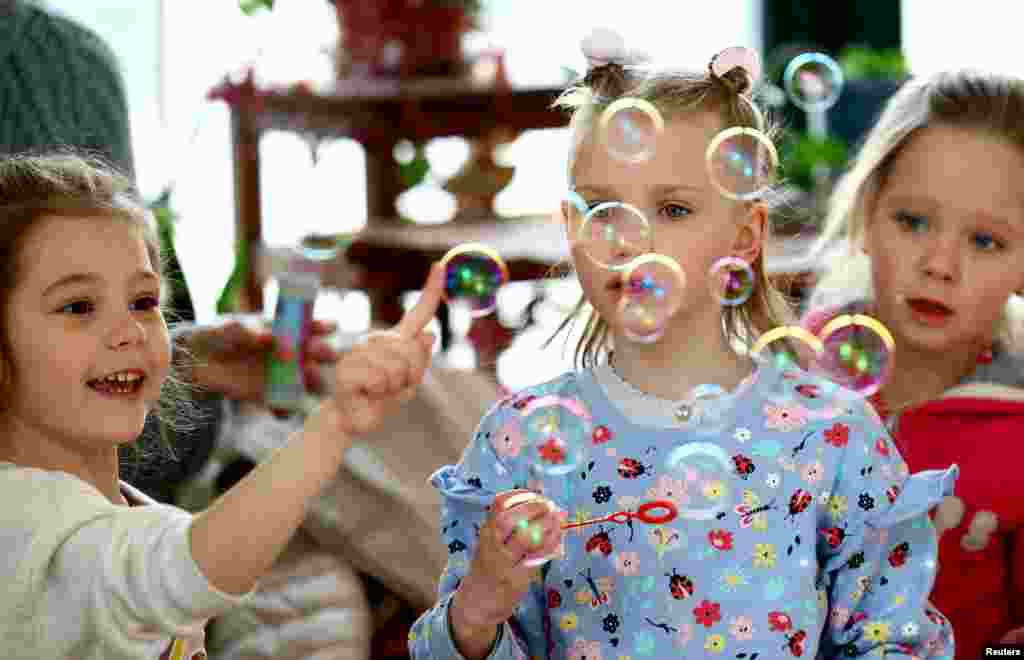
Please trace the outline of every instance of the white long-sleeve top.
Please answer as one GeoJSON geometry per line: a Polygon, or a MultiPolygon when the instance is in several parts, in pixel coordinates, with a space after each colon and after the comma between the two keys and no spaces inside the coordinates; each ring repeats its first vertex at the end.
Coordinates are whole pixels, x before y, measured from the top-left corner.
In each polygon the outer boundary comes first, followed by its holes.
{"type": "Polygon", "coordinates": [[[189,531],[194,516],[180,509],[154,502],[122,482],[122,490],[129,502],[146,506],[116,506],[89,483],[67,473],[27,468],[0,461],[0,575],[4,583],[0,593],[0,655],[8,659],[149,660],[206,657],[202,650],[205,621],[243,603],[249,595],[233,596],[216,590],[201,572],[190,552],[189,531]]]}

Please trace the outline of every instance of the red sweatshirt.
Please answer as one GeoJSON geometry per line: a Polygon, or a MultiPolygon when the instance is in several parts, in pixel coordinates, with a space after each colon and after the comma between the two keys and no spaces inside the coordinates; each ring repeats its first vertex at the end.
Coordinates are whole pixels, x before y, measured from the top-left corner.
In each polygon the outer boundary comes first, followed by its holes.
{"type": "MultiPolygon", "coordinates": [[[[980,365],[976,372],[942,396],[899,415],[893,434],[901,453],[912,472],[958,465],[961,471],[955,489],[955,497],[964,508],[960,523],[942,533],[939,554],[940,568],[932,594],[932,602],[953,623],[957,660],[974,660],[984,656],[984,645],[997,642],[1005,633],[1024,625],[1024,471],[1016,463],[1024,446],[1024,380],[1024,361],[997,350],[991,364],[980,365]],[[985,533],[985,523],[994,519],[994,533],[985,533]]],[[[809,313],[802,325],[815,333],[840,310],[828,310],[809,313]]]]}

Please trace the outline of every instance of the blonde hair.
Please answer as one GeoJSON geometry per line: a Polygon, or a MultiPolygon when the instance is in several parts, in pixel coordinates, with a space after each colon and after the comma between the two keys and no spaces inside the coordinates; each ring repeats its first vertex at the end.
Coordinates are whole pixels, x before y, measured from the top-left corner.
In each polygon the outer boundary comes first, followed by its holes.
{"type": "MultiPolygon", "coordinates": [[[[603,110],[620,98],[640,99],[651,104],[668,120],[704,111],[717,111],[724,128],[741,127],[757,129],[774,141],[779,130],[745,94],[753,83],[744,69],[736,67],[720,77],[711,72],[665,71],[645,75],[614,63],[592,69],[581,83],[568,88],[554,102],[553,106],[571,112],[569,125],[572,137],[568,169],[570,182],[576,153],[591,133],[603,110]]],[[[745,303],[735,306],[722,306],[722,335],[730,345],[749,346],[761,334],[773,328],[791,322],[793,315],[792,305],[766,276],[763,252],[751,265],[754,275],[754,292],[745,303]]],[[[584,368],[594,366],[601,355],[609,350],[610,327],[588,303],[584,295],[544,345],[549,343],[586,311],[586,324],[574,350],[574,364],[584,368]]],[[[763,239],[770,236],[770,222],[763,239]]]]}
{"type": "MultiPolygon", "coordinates": [[[[0,159],[0,310],[6,309],[12,293],[20,281],[26,266],[22,255],[30,230],[48,217],[103,217],[118,222],[127,222],[140,230],[151,264],[163,284],[160,305],[162,314],[169,315],[166,304],[170,289],[166,281],[166,256],[162,253],[152,214],[141,202],[130,180],[101,160],[69,151],[44,155],[24,154],[0,159]]],[[[194,430],[199,411],[191,405],[187,393],[193,388],[180,376],[177,366],[172,364],[169,375],[162,385],[160,398],[153,411],[160,423],[160,449],[173,457],[174,452],[167,438],[165,428],[181,431],[194,430]]],[[[17,368],[13,361],[8,332],[0,313],[0,413],[10,400],[9,391],[16,386],[17,368]]],[[[141,459],[149,453],[140,446],[134,446],[134,458],[141,459]]],[[[180,348],[176,351],[190,361],[194,357],[180,348]]]]}
{"type": "MultiPolygon", "coordinates": [[[[807,302],[810,308],[838,305],[874,296],[869,257],[860,251],[867,223],[896,158],[915,132],[926,126],[939,125],[974,130],[1002,138],[1024,151],[1024,81],[1010,76],[966,70],[939,73],[929,78],[911,80],[902,86],[887,104],[878,121],[870,131],[851,168],[839,181],[833,194],[821,237],[812,252],[829,266],[807,302]]],[[[1010,350],[1024,349],[1024,309],[1011,296],[995,334],[1010,350]]]]}

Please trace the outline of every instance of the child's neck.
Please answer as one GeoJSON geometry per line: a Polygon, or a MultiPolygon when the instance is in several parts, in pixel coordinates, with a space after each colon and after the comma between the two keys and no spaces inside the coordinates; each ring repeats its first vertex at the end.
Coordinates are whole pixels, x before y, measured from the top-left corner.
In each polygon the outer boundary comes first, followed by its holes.
{"type": "Polygon", "coordinates": [[[957,351],[955,354],[945,353],[938,355],[932,352],[922,351],[903,345],[897,340],[894,366],[881,392],[881,396],[887,407],[894,411],[915,407],[940,396],[972,372],[976,365],[978,355],[972,350],[957,351]]]}
{"type": "Polygon", "coordinates": [[[694,334],[676,341],[669,335],[671,328],[659,342],[647,345],[631,342],[621,337],[616,337],[613,364],[616,374],[641,392],[663,399],[677,401],[686,398],[696,386],[704,384],[714,384],[730,391],[752,372],[753,364],[749,358],[742,357],[729,347],[720,332],[711,337],[705,336],[701,342],[694,334]]]}
{"type": "Polygon", "coordinates": [[[5,426],[3,434],[12,441],[0,450],[0,459],[21,466],[68,473],[85,481],[97,489],[105,498],[118,505],[129,505],[120,489],[118,452],[116,446],[85,453],[76,450],[78,448],[27,429],[9,428],[5,426]]]}

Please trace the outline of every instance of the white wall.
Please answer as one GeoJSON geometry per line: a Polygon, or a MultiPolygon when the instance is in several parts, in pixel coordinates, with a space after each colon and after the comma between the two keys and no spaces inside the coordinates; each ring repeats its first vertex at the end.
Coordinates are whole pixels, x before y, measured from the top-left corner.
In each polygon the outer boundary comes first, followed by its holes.
{"type": "MultiPolygon", "coordinates": [[[[327,0],[283,0],[271,14],[244,17],[231,0],[68,0],[59,4],[106,36],[118,53],[126,74],[132,107],[140,185],[146,194],[156,194],[168,180],[176,180],[176,205],[182,217],[178,229],[179,251],[200,320],[212,318],[213,305],[231,269],[234,213],[226,107],[204,102],[205,92],[227,71],[255,59],[264,75],[278,80],[325,79],[332,74],[320,47],[336,40],[336,24],[327,0]]],[[[578,41],[595,25],[609,25],[660,61],[703,68],[716,51],[735,44],[761,48],[760,0],[719,0],[713,3],[660,0],[488,0],[485,22],[491,43],[506,48],[509,73],[514,83],[561,81],[561,67],[583,68],[578,41]]],[[[320,166],[313,169],[305,143],[295,135],[275,134],[263,140],[264,232],[268,243],[289,243],[307,231],[356,229],[366,221],[366,205],[360,148],[344,140],[324,150],[320,166]]],[[[499,212],[511,215],[551,210],[564,187],[565,130],[527,132],[501,156],[518,166],[516,178],[497,200],[499,212]]],[[[451,175],[468,154],[464,142],[444,139],[428,152],[437,173],[451,175]]],[[[437,194],[425,187],[405,199],[407,207],[426,216],[436,215],[437,194]]],[[[521,386],[532,374],[505,372],[508,385],[521,386]]]]}
{"type": "Polygon", "coordinates": [[[912,73],[924,75],[945,69],[974,67],[1024,75],[1024,59],[1020,54],[1018,45],[1021,37],[1021,22],[1024,17],[1024,5],[1017,0],[976,0],[972,2],[937,2],[933,0],[902,0],[902,42],[912,73]]]}

